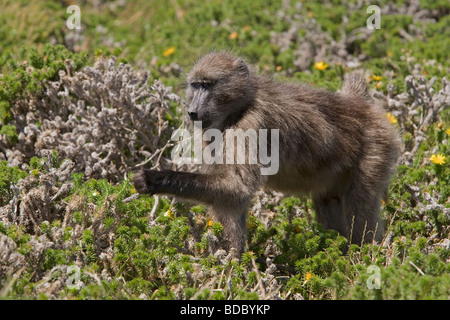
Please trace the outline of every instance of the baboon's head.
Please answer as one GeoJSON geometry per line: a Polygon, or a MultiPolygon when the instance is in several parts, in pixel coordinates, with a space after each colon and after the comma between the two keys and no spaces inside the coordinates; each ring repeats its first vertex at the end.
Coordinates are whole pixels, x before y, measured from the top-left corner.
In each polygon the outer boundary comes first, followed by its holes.
{"type": "Polygon", "coordinates": [[[241,59],[226,53],[220,52],[216,52],[207,54],[197,61],[193,68],[187,77],[187,99],[189,104],[188,111],[191,120],[196,121],[202,121],[203,128],[212,127],[222,129],[225,122],[229,119],[242,113],[253,101],[255,89],[254,81],[251,73],[246,63],[241,59]]]}

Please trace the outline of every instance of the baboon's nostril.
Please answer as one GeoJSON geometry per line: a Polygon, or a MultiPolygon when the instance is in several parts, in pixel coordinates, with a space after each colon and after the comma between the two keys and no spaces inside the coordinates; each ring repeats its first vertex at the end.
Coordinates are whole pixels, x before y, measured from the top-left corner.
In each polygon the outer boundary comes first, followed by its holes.
{"type": "Polygon", "coordinates": [[[188,112],[189,115],[191,120],[194,121],[198,120],[198,114],[195,112],[188,112]]]}

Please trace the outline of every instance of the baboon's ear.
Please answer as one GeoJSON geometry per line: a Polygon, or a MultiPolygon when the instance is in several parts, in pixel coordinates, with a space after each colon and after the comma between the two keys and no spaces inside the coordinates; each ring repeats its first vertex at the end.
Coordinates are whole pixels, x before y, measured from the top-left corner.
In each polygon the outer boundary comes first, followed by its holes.
{"type": "Polygon", "coordinates": [[[249,69],[245,61],[239,58],[238,59],[234,61],[233,65],[235,66],[236,70],[237,70],[246,74],[249,74],[249,69]]]}

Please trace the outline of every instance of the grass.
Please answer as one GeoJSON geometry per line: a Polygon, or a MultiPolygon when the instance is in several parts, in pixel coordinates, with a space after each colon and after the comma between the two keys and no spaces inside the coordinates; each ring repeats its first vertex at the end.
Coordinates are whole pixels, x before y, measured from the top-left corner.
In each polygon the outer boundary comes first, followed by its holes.
{"type": "MultiPolygon", "coordinates": [[[[248,249],[240,261],[232,260],[221,249],[222,225],[209,219],[205,208],[160,197],[136,196],[129,175],[115,182],[102,179],[85,179],[81,173],[74,173],[68,180],[71,184],[68,192],[51,200],[45,201],[46,183],[50,181],[58,191],[64,185],[51,175],[62,170],[63,159],[30,157],[15,165],[0,161],[0,241],[5,258],[0,263],[0,297],[8,299],[261,299],[450,299],[450,201],[450,113],[447,105],[434,120],[417,130],[427,110],[423,102],[414,113],[400,113],[401,107],[391,106],[392,120],[402,133],[406,150],[417,149],[412,158],[400,165],[390,187],[389,200],[381,206],[387,229],[383,242],[346,247],[345,240],[335,232],[323,229],[316,223],[311,200],[306,197],[281,197],[270,193],[258,195],[248,218],[248,249]],[[35,221],[25,219],[25,212],[36,212],[35,221]],[[17,196],[15,187],[24,185],[24,193],[17,196]],[[440,154],[445,160],[433,161],[440,154]],[[424,136],[418,143],[418,132],[424,136]]],[[[353,68],[341,62],[332,50],[332,41],[339,41],[356,29],[365,26],[366,15],[351,7],[357,3],[303,1],[297,4],[279,1],[203,1],[182,0],[166,2],[152,1],[106,2],[97,6],[87,3],[81,6],[82,32],[70,31],[65,27],[67,1],[5,1],[0,14],[0,113],[1,157],[6,158],[5,150],[20,143],[20,134],[12,123],[29,110],[20,110],[17,100],[44,96],[46,81],[57,79],[68,58],[77,72],[100,57],[113,55],[137,69],[144,68],[151,72],[149,83],[159,79],[183,98],[183,76],[196,58],[213,49],[225,49],[244,55],[261,72],[272,74],[275,79],[302,82],[334,90],[341,86],[340,76],[353,68]],[[323,64],[318,68],[314,60],[302,71],[294,63],[303,38],[312,34],[323,38],[323,64]],[[285,43],[275,41],[275,36],[285,37],[292,26],[291,20],[301,23],[295,37],[285,43]],[[319,26],[314,32],[301,24],[303,18],[310,27],[319,26]]],[[[397,101],[412,90],[405,81],[409,75],[427,80],[438,79],[432,85],[435,94],[443,88],[442,78],[448,75],[450,38],[450,7],[446,1],[420,1],[422,8],[435,10],[434,21],[401,14],[402,0],[393,3],[396,9],[382,16],[382,28],[352,43],[343,61],[355,59],[369,72],[370,88],[397,101]]],[[[403,109],[410,110],[415,101],[410,95],[403,109]]],[[[387,2],[379,1],[379,7],[387,6],[387,2]]]]}

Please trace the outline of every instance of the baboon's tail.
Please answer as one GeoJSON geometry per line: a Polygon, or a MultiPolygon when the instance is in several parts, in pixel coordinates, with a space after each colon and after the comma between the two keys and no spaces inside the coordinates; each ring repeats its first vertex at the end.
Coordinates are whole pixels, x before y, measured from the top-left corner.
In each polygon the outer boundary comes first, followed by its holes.
{"type": "Polygon", "coordinates": [[[357,97],[362,99],[368,102],[373,101],[369,93],[367,85],[364,79],[364,73],[361,71],[353,71],[355,72],[348,73],[344,75],[344,82],[340,92],[343,95],[351,97],[357,97]]]}

